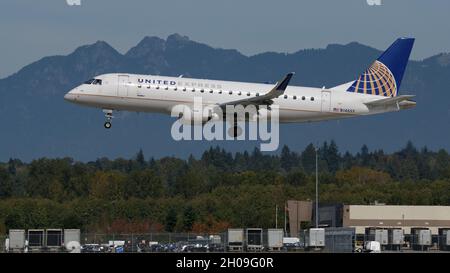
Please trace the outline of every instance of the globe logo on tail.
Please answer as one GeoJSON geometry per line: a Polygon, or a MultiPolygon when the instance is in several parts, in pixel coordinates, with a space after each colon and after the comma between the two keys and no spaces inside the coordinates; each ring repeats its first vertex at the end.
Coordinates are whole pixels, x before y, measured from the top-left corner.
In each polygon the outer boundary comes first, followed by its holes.
{"type": "Polygon", "coordinates": [[[353,83],[347,91],[365,94],[384,96],[389,97],[393,97],[397,96],[397,87],[394,75],[386,65],[377,60],[353,83]]]}

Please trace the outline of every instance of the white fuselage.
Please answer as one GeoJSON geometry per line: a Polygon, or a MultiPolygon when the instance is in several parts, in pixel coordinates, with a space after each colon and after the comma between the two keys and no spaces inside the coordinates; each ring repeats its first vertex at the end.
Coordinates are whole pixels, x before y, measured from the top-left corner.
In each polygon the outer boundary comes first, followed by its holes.
{"type": "MultiPolygon", "coordinates": [[[[273,88],[272,84],[249,83],[226,81],[144,75],[122,74],[105,74],[95,78],[101,80],[101,84],[83,84],[75,88],[65,95],[65,99],[78,104],[104,109],[143,112],[153,112],[170,114],[175,105],[192,105],[195,97],[201,97],[204,106],[217,105],[265,94],[273,88]]],[[[279,116],[280,122],[299,122],[318,121],[401,110],[399,107],[388,107],[374,111],[368,108],[365,103],[386,98],[381,96],[348,92],[343,89],[332,89],[288,86],[284,94],[273,100],[273,104],[279,106],[279,116]]]]}

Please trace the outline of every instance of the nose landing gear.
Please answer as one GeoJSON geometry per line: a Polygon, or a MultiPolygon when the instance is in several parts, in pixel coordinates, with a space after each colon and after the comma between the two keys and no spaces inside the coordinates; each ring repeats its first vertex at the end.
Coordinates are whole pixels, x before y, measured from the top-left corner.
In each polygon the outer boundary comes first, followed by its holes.
{"type": "Polygon", "coordinates": [[[106,122],[105,120],[104,127],[106,129],[110,129],[112,127],[112,123],[111,122],[113,117],[112,112],[113,114],[113,110],[107,109],[103,109],[103,111],[105,114],[106,122]]]}

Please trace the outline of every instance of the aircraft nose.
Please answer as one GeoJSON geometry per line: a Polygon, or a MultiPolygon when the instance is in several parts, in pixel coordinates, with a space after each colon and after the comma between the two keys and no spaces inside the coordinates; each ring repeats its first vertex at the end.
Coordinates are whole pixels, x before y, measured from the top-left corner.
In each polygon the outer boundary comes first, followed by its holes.
{"type": "Polygon", "coordinates": [[[66,101],[73,102],[77,100],[77,88],[76,88],[74,89],[73,89],[67,93],[65,94],[64,98],[66,101]]]}
{"type": "Polygon", "coordinates": [[[64,99],[68,101],[74,101],[75,99],[75,95],[73,93],[69,92],[66,94],[65,93],[64,99]]]}

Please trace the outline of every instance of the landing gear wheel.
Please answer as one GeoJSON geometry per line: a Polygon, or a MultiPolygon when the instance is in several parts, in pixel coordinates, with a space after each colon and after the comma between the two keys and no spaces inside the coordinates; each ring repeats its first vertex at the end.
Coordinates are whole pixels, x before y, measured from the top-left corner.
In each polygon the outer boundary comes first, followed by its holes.
{"type": "Polygon", "coordinates": [[[111,121],[113,117],[113,110],[109,109],[103,109],[103,111],[105,114],[105,116],[106,120],[104,124],[104,128],[109,129],[112,127],[111,121]]]}

